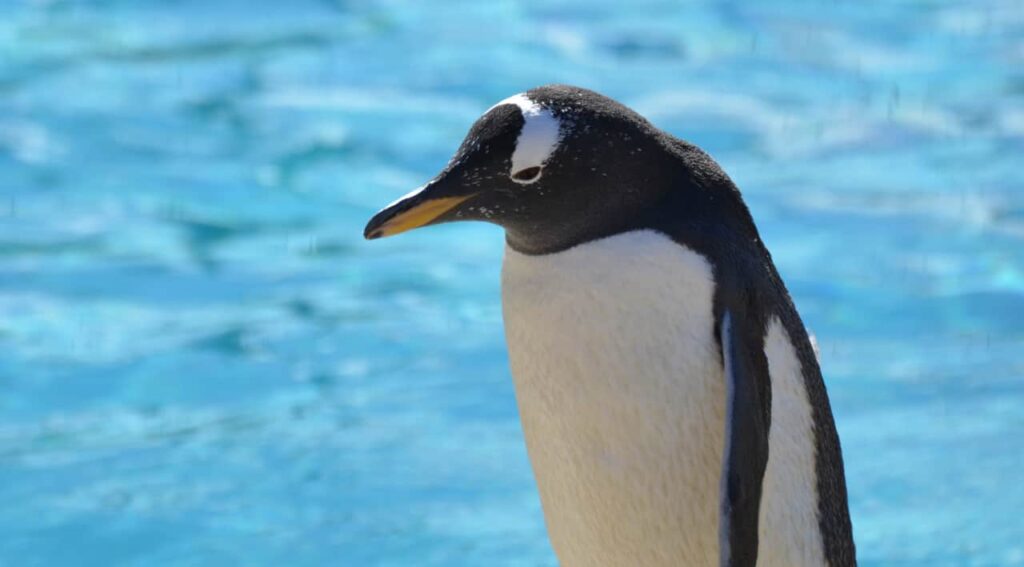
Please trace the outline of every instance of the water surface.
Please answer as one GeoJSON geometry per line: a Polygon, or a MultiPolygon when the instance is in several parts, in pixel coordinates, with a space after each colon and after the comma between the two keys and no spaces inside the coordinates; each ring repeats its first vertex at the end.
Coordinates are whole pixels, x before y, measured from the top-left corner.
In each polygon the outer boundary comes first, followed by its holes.
{"type": "Polygon", "coordinates": [[[502,234],[489,226],[448,226],[370,244],[361,239],[362,226],[375,209],[423,182],[442,167],[476,117],[497,100],[540,84],[562,81],[596,89],[635,107],[660,126],[711,151],[739,184],[809,327],[816,333],[846,455],[853,517],[862,566],[1024,564],[1024,436],[1024,9],[1019,1],[862,3],[852,2],[626,2],[200,1],[0,1],[0,502],[0,565],[554,565],[521,437],[503,344],[498,287],[502,234]]]}

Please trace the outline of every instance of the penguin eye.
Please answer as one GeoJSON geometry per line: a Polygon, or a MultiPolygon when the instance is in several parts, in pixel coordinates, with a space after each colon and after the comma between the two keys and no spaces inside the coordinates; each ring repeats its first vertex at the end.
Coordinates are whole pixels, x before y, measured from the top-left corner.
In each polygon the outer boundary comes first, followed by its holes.
{"type": "Polygon", "coordinates": [[[542,168],[539,166],[535,166],[526,168],[512,174],[512,178],[517,181],[527,183],[532,182],[539,178],[541,173],[542,168]]]}

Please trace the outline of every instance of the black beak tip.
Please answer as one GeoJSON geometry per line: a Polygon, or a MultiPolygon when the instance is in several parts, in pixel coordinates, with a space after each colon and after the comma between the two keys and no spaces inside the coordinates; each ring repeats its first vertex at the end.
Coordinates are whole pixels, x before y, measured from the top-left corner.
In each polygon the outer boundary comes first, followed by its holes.
{"type": "Polygon", "coordinates": [[[379,238],[383,236],[383,232],[380,227],[380,223],[376,222],[375,223],[376,219],[372,219],[367,225],[364,230],[363,236],[367,240],[374,240],[379,238]]]}
{"type": "Polygon", "coordinates": [[[384,236],[383,231],[383,226],[391,215],[385,215],[386,211],[379,211],[368,222],[364,229],[363,235],[366,240],[373,240],[378,239],[384,236]]]}

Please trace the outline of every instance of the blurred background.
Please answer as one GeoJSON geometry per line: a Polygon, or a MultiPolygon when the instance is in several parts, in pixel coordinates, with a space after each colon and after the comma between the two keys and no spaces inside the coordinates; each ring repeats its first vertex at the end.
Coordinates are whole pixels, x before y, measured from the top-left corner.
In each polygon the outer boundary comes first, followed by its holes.
{"type": "Polygon", "coordinates": [[[1024,124],[1024,4],[1017,0],[865,3],[852,0],[753,2],[569,1],[504,2],[155,0],[0,2],[0,565],[388,565],[554,565],[520,432],[502,337],[498,278],[504,238],[498,228],[455,224],[370,244],[362,240],[362,225],[375,210],[435,175],[475,119],[499,99],[543,83],[562,82],[596,89],[634,107],[660,126],[709,150],[741,187],[809,328],[816,334],[845,452],[855,534],[862,566],[1024,564],[1024,124]]]}

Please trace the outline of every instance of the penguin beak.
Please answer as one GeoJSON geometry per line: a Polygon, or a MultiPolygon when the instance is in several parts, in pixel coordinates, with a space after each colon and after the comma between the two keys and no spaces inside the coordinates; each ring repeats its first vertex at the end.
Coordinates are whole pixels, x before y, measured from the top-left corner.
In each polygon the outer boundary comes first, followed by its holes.
{"type": "Polygon", "coordinates": [[[461,204],[477,194],[452,195],[446,189],[442,176],[401,198],[389,205],[372,217],[364,230],[364,237],[369,240],[390,236],[431,224],[442,222],[445,215],[453,211],[461,204]]]}

